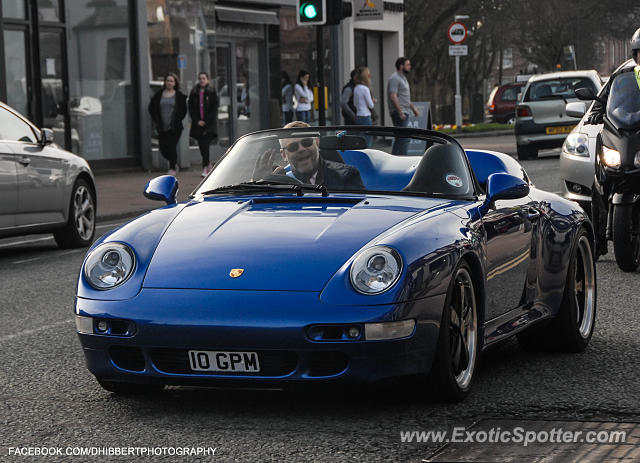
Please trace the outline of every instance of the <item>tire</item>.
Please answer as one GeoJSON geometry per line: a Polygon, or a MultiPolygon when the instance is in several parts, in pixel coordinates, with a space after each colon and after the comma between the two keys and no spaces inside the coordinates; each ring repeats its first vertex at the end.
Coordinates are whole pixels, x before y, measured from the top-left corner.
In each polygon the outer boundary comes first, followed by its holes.
{"type": "Polygon", "coordinates": [[[446,401],[455,402],[463,400],[469,393],[476,367],[479,344],[478,339],[478,316],[476,300],[476,293],[470,268],[466,263],[462,262],[455,271],[450,283],[444,305],[437,347],[433,365],[428,377],[429,385],[438,396],[446,401]],[[462,318],[465,322],[459,323],[462,318]]]}
{"type": "Polygon", "coordinates": [[[63,228],[59,229],[54,232],[54,237],[57,243],[60,248],[68,248],[87,247],[92,243],[95,232],[95,198],[87,182],[82,179],[77,179],[73,187],[69,206],[68,219],[66,224],[63,228]]]}
{"type": "Polygon", "coordinates": [[[529,145],[517,145],[517,151],[518,159],[520,160],[537,159],[538,155],[538,150],[535,146],[529,145]]]}
{"type": "Polygon", "coordinates": [[[616,261],[620,269],[626,272],[632,272],[636,270],[640,263],[640,211],[635,204],[626,204],[622,205],[614,205],[613,218],[613,246],[616,261]]]}
{"type": "Polygon", "coordinates": [[[110,392],[121,395],[134,395],[156,393],[162,391],[164,387],[163,385],[151,384],[131,383],[105,380],[100,378],[96,378],[102,388],[110,392]]]}
{"type": "Polygon", "coordinates": [[[585,229],[581,228],[576,237],[571,253],[562,301],[556,318],[550,323],[532,327],[523,332],[518,334],[518,341],[525,350],[543,349],[548,350],[559,350],[571,352],[581,352],[585,350],[592,336],[595,324],[597,291],[595,260],[591,241],[585,229]]]}

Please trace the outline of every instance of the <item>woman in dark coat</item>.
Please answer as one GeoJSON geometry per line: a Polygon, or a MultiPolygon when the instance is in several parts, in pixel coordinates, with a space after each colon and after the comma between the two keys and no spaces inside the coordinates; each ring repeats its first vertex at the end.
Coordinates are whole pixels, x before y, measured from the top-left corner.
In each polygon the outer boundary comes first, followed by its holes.
{"type": "Polygon", "coordinates": [[[177,151],[177,145],[183,130],[183,126],[182,121],[186,115],[187,111],[187,97],[179,90],[179,80],[176,74],[172,73],[168,73],[164,80],[163,88],[156,92],[152,98],[148,108],[149,112],[158,132],[159,138],[159,149],[163,157],[169,161],[170,168],[168,174],[176,176],[177,151]]]}
{"type": "Polygon", "coordinates": [[[197,140],[202,158],[203,171],[202,176],[206,176],[212,167],[209,160],[210,155],[209,146],[212,140],[217,138],[218,96],[215,90],[209,83],[209,75],[205,72],[200,72],[198,77],[199,83],[191,90],[189,97],[189,112],[192,122],[189,136],[197,140]]]}

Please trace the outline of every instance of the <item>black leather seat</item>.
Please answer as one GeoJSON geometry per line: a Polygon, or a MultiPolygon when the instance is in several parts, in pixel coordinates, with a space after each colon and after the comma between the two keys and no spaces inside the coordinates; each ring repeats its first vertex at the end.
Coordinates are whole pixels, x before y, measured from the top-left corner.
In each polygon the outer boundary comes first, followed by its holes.
{"type": "Polygon", "coordinates": [[[418,192],[430,194],[459,195],[470,195],[473,191],[469,174],[462,152],[457,146],[449,144],[439,144],[429,147],[420,161],[410,182],[402,191],[418,192]]]}
{"type": "Polygon", "coordinates": [[[344,164],[344,160],[340,153],[336,150],[332,149],[320,149],[320,155],[324,160],[331,161],[344,164]]]}

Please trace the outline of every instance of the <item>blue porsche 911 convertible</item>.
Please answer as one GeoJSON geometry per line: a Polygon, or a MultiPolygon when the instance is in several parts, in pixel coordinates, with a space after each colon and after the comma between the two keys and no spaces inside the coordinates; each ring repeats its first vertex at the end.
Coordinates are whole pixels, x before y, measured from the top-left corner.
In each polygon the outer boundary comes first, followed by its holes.
{"type": "Polygon", "coordinates": [[[416,129],[357,127],[301,127],[256,132],[239,138],[185,203],[176,203],[177,179],[164,175],[149,182],[144,195],[168,204],[128,223],[97,240],[87,254],[80,272],[75,310],[76,326],[88,367],[105,389],[118,393],[140,392],[172,385],[284,385],[304,382],[377,381],[399,376],[426,382],[446,400],[462,400],[470,391],[480,351],[515,334],[525,347],[549,347],[575,352],[584,351],[592,335],[596,312],[596,284],[592,224],[577,204],[535,188],[519,163],[507,155],[486,151],[464,151],[454,139],[440,133],[416,129]]]}

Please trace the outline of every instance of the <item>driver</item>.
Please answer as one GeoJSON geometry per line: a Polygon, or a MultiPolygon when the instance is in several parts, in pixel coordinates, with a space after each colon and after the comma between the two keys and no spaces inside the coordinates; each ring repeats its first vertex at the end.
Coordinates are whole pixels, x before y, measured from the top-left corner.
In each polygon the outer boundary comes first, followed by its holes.
{"type": "MultiPolygon", "coordinates": [[[[606,232],[606,228],[608,212],[608,199],[609,192],[604,190],[598,181],[594,181],[592,192],[592,220],[596,234],[596,259],[601,256],[607,254],[608,250],[608,246],[606,232]]],[[[602,124],[604,115],[606,112],[606,104],[612,84],[616,77],[622,72],[627,72],[626,69],[620,69],[611,76],[600,95],[600,101],[596,100],[586,120],[586,124],[602,124]]],[[[632,53],[632,57],[636,64],[634,71],[640,87],[640,63],[638,63],[640,50],[640,28],[635,31],[630,42],[630,46],[632,53]]],[[[597,171],[597,155],[596,157],[596,173],[597,171]]]]}
{"type": "MultiPolygon", "coordinates": [[[[258,157],[253,175],[253,180],[267,179],[269,175],[286,175],[302,183],[316,185],[324,185],[327,189],[344,190],[365,190],[359,171],[354,167],[347,164],[325,160],[320,156],[319,143],[319,137],[299,137],[301,138],[279,139],[281,148],[279,153],[275,150],[268,150],[258,157]],[[278,154],[291,168],[289,173],[282,167],[273,167],[278,162],[278,154]]],[[[285,125],[283,128],[307,128],[311,125],[301,121],[295,121],[285,125]]]]}

